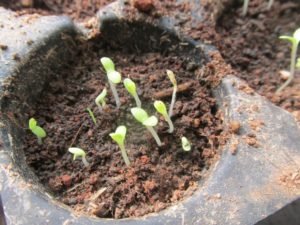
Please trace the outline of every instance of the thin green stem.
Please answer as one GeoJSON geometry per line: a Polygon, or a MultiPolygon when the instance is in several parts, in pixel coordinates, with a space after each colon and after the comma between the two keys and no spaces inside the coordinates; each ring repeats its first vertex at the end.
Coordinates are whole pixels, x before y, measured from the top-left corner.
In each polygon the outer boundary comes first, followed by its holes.
{"type": "Polygon", "coordinates": [[[121,153],[126,165],[129,166],[130,166],[130,162],[125,148],[124,144],[120,145],[119,146],[121,150],[121,153]]]}
{"type": "Polygon", "coordinates": [[[87,161],[85,156],[82,156],[82,161],[86,168],[87,166],[88,168],[89,164],[88,161],[87,161]]]}
{"type": "Polygon", "coordinates": [[[97,124],[96,119],[94,115],[94,114],[90,108],[87,108],[87,110],[91,118],[95,125],[97,124]]]}
{"type": "Polygon", "coordinates": [[[146,127],[148,130],[152,135],[156,142],[158,146],[161,146],[162,144],[160,139],[156,132],[153,128],[154,127],[147,126],[146,127]]]}
{"type": "Polygon", "coordinates": [[[274,0],[269,0],[268,4],[267,9],[270,10],[274,2],[274,0]]]}
{"type": "Polygon", "coordinates": [[[134,97],[137,107],[141,108],[141,102],[137,94],[136,94],[132,97],[134,97]]]}
{"type": "Polygon", "coordinates": [[[41,145],[42,145],[42,138],[37,136],[38,140],[38,144],[41,145]]]}
{"type": "Polygon", "coordinates": [[[169,114],[168,112],[170,119],[172,117],[174,105],[175,105],[176,97],[177,90],[177,86],[174,86],[172,96],[171,105],[170,103],[169,114]]]}
{"type": "Polygon", "coordinates": [[[120,108],[120,104],[121,105],[119,97],[116,89],[116,85],[109,80],[109,84],[112,91],[113,95],[114,96],[117,108],[120,108]]]}
{"type": "Polygon", "coordinates": [[[283,89],[287,87],[293,79],[294,77],[295,69],[297,54],[298,42],[294,42],[292,45],[291,58],[290,69],[290,73],[289,77],[286,81],[276,92],[276,94],[280,93],[283,89]]]}
{"type": "Polygon", "coordinates": [[[169,116],[167,115],[164,116],[164,117],[167,122],[169,126],[169,131],[167,132],[172,133],[173,133],[174,129],[174,126],[169,116]]]}
{"type": "Polygon", "coordinates": [[[243,10],[242,15],[245,16],[246,16],[248,10],[249,0],[244,0],[243,10]]]}

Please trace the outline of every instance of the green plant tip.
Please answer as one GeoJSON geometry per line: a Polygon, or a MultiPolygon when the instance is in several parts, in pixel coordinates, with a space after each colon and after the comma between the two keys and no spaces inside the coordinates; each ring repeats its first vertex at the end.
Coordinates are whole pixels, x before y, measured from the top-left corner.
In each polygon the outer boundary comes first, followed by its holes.
{"type": "Polygon", "coordinates": [[[126,89],[129,93],[133,96],[137,95],[136,90],[136,86],[134,82],[129,78],[124,79],[124,82],[123,82],[126,89]]]}
{"type": "Polygon", "coordinates": [[[114,133],[111,133],[109,134],[112,139],[116,142],[119,144],[117,145],[124,145],[124,141],[126,136],[126,132],[127,130],[125,126],[119,126],[114,133]]]}
{"type": "Polygon", "coordinates": [[[100,60],[104,68],[107,73],[114,71],[115,71],[115,66],[113,62],[110,58],[106,57],[102,57],[100,60]]]}
{"type": "Polygon", "coordinates": [[[182,145],[183,150],[186,151],[190,151],[191,149],[191,144],[185,136],[184,135],[181,139],[182,145]]]}
{"type": "Polygon", "coordinates": [[[155,101],[154,104],[154,106],[157,111],[158,112],[164,116],[166,116],[168,114],[167,111],[165,104],[161,101],[155,101]]]}
{"type": "Polygon", "coordinates": [[[154,116],[152,116],[150,117],[143,121],[145,122],[141,123],[145,126],[149,127],[153,127],[157,125],[158,121],[158,119],[154,116]]]}
{"type": "Polygon", "coordinates": [[[94,114],[90,108],[88,108],[86,109],[94,124],[96,125],[97,124],[96,119],[94,115],[94,114]]]}
{"type": "Polygon", "coordinates": [[[146,111],[141,108],[137,107],[133,108],[131,108],[131,112],[132,114],[135,118],[137,120],[141,123],[145,123],[143,122],[149,118],[149,117],[146,111]]]}
{"type": "Polygon", "coordinates": [[[86,155],[85,151],[83,149],[75,147],[70,147],[68,150],[69,152],[73,154],[73,160],[75,160],[79,157],[85,157],[86,155]]]}
{"type": "Polygon", "coordinates": [[[101,106],[102,105],[103,107],[106,103],[105,102],[105,98],[107,95],[107,90],[105,87],[102,92],[99,94],[95,100],[96,105],[101,106]],[[101,105],[100,104],[101,102],[101,105]]]}
{"type": "Polygon", "coordinates": [[[170,80],[173,85],[173,86],[177,86],[177,82],[175,76],[175,74],[170,70],[166,70],[168,76],[170,80]]]}

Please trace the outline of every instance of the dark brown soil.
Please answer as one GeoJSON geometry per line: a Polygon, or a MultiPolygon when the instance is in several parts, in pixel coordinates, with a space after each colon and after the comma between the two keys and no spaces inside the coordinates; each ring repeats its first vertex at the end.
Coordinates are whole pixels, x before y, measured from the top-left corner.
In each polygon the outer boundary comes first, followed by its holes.
{"type": "Polygon", "coordinates": [[[293,1],[275,1],[274,5],[271,11],[265,11],[266,1],[258,0],[252,0],[250,4],[248,15],[245,17],[241,17],[241,10],[240,6],[234,7],[225,14],[219,21],[217,31],[220,36],[218,42],[218,46],[226,62],[230,64],[236,71],[236,75],[247,81],[249,85],[259,93],[265,96],[270,100],[279,106],[293,113],[299,122],[300,120],[300,72],[298,71],[295,76],[294,82],[285,89],[282,93],[275,95],[275,91],[284,81],[280,73],[281,70],[289,70],[290,58],[290,43],[278,39],[279,35],[290,35],[299,27],[300,21],[300,4],[293,1]]]}
{"type": "MultiPolygon", "coordinates": [[[[220,80],[207,72],[193,71],[188,71],[186,66],[190,63],[187,57],[168,54],[163,56],[158,53],[151,53],[139,55],[113,50],[106,46],[97,46],[91,42],[81,48],[73,65],[69,66],[51,82],[34,110],[27,116],[36,118],[41,126],[47,131],[47,135],[42,146],[38,145],[35,137],[28,131],[25,142],[24,149],[28,162],[42,183],[50,189],[58,199],[78,211],[96,215],[100,217],[120,218],[140,216],[152,212],[156,212],[189,195],[196,189],[199,180],[203,178],[206,170],[218,158],[219,146],[225,141],[221,117],[218,112],[215,100],[212,96],[210,89],[220,80]],[[104,56],[111,57],[116,63],[116,68],[122,73],[123,77],[129,77],[136,82],[143,106],[150,114],[156,114],[153,105],[153,96],[160,91],[167,90],[172,86],[166,75],[166,69],[172,69],[175,73],[179,85],[192,83],[192,85],[180,92],[175,105],[173,120],[175,127],[175,131],[172,135],[167,132],[168,127],[161,117],[157,130],[164,145],[158,147],[150,134],[130,115],[130,108],[134,106],[134,101],[120,84],[118,88],[122,103],[120,110],[116,109],[105,75],[100,65],[99,59],[104,56]],[[131,167],[126,167],[118,147],[108,135],[120,125],[126,125],[128,129],[126,141],[126,146],[131,163],[131,167]],[[100,113],[93,101],[105,86],[109,89],[108,102],[108,107],[104,113],[100,113]],[[70,146],[79,147],[86,150],[90,167],[84,167],[81,160],[72,161],[72,155],[67,151],[70,146]],[[193,146],[191,152],[184,152],[181,147],[180,137],[184,135],[189,139],[193,146]],[[97,119],[96,127],[86,111],[87,106],[93,110],[97,119]],[[194,78],[197,73],[199,80],[194,78]]],[[[168,91],[162,100],[169,104],[171,97],[168,91]]]]}
{"type": "Polygon", "coordinates": [[[115,0],[0,0],[0,5],[18,12],[19,15],[26,14],[31,14],[36,13],[42,15],[52,15],[50,14],[61,15],[59,14],[69,15],[73,19],[78,21],[82,21],[90,18],[95,16],[97,11],[102,7],[114,1],[115,0]]]}

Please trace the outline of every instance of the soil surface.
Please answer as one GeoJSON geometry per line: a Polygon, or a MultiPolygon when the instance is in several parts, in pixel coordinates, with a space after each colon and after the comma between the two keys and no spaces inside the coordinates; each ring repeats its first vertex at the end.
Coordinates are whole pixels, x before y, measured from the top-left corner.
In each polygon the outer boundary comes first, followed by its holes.
{"type": "Polygon", "coordinates": [[[48,134],[42,145],[38,145],[37,140],[31,132],[25,137],[24,151],[28,162],[42,183],[46,185],[58,199],[76,210],[101,217],[120,218],[141,216],[151,212],[156,212],[190,195],[197,187],[198,181],[204,178],[207,170],[218,158],[219,146],[225,142],[222,120],[211,92],[212,87],[220,81],[218,77],[211,76],[210,71],[214,66],[208,62],[207,66],[211,69],[186,69],[190,62],[188,57],[171,54],[148,53],[143,55],[131,54],[122,51],[113,49],[103,44],[98,39],[95,44],[91,42],[84,44],[77,54],[77,59],[56,77],[58,78],[50,82],[41,99],[38,100],[36,107],[26,117],[35,117],[48,134]],[[149,115],[155,115],[160,118],[156,131],[164,144],[159,148],[149,132],[133,118],[130,112],[130,108],[135,107],[135,102],[121,84],[117,85],[122,104],[121,109],[116,109],[114,100],[108,85],[106,76],[100,64],[99,59],[104,56],[108,56],[115,62],[117,70],[121,72],[124,78],[129,77],[136,82],[143,107],[148,111],[149,115]],[[172,86],[166,74],[166,69],[172,69],[176,75],[178,85],[189,86],[178,92],[172,119],[175,127],[174,134],[168,134],[168,125],[155,111],[153,104],[153,97],[160,93],[163,101],[169,105],[172,93],[168,91],[172,86]],[[132,166],[126,167],[118,147],[110,138],[109,133],[114,132],[118,125],[127,125],[126,147],[132,166]],[[68,151],[70,146],[83,148],[87,153],[87,161],[91,164],[86,168],[80,159],[73,161],[72,156],[68,151]],[[93,101],[105,86],[108,91],[107,106],[103,112],[99,110],[93,101]],[[180,139],[184,135],[192,142],[192,150],[188,152],[183,151],[180,139]],[[94,124],[86,111],[87,106],[92,108],[98,123],[94,124]]]}
{"type": "Polygon", "coordinates": [[[284,82],[286,78],[282,74],[281,70],[285,70],[289,71],[290,59],[290,43],[279,39],[279,35],[291,35],[299,27],[300,21],[300,4],[293,1],[275,1],[271,11],[266,11],[266,5],[267,1],[258,0],[254,0],[250,2],[248,13],[246,17],[241,17],[241,6],[234,7],[230,10],[220,19],[217,27],[217,31],[220,36],[217,44],[225,61],[231,65],[236,72],[236,75],[247,81],[250,86],[259,93],[264,96],[277,105],[289,111],[300,121],[300,70],[296,72],[294,81],[285,89],[279,94],[274,93],[284,82]]]}
{"type": "Polygon", "coordinates": [[[95,16],[97,11],[102,7],[114,1],[115,0],[0,0],[0,5],[18,12],[19,15],[26,14],[31,14],[36,13],[42,15],[53,15],[51,14],[59,15],[63,14],[68,15],[73,19],[79,21],[87,20],[95,16]]]}

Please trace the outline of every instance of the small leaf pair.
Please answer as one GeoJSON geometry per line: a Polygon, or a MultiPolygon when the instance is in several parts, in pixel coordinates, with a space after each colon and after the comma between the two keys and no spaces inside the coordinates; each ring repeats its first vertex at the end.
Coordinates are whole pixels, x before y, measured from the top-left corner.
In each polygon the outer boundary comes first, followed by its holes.
{"type": "Polygon", "coordinates": [[[36,135],[38,139],[38,144],[42,145],[42,138],[45,138],[46,137],[46,133],[44,129],[41,127],[37,125],[37,121],[33,118],[32,117],[29,121],[29,128],[32,132],[32,133],[36,135]]]}

